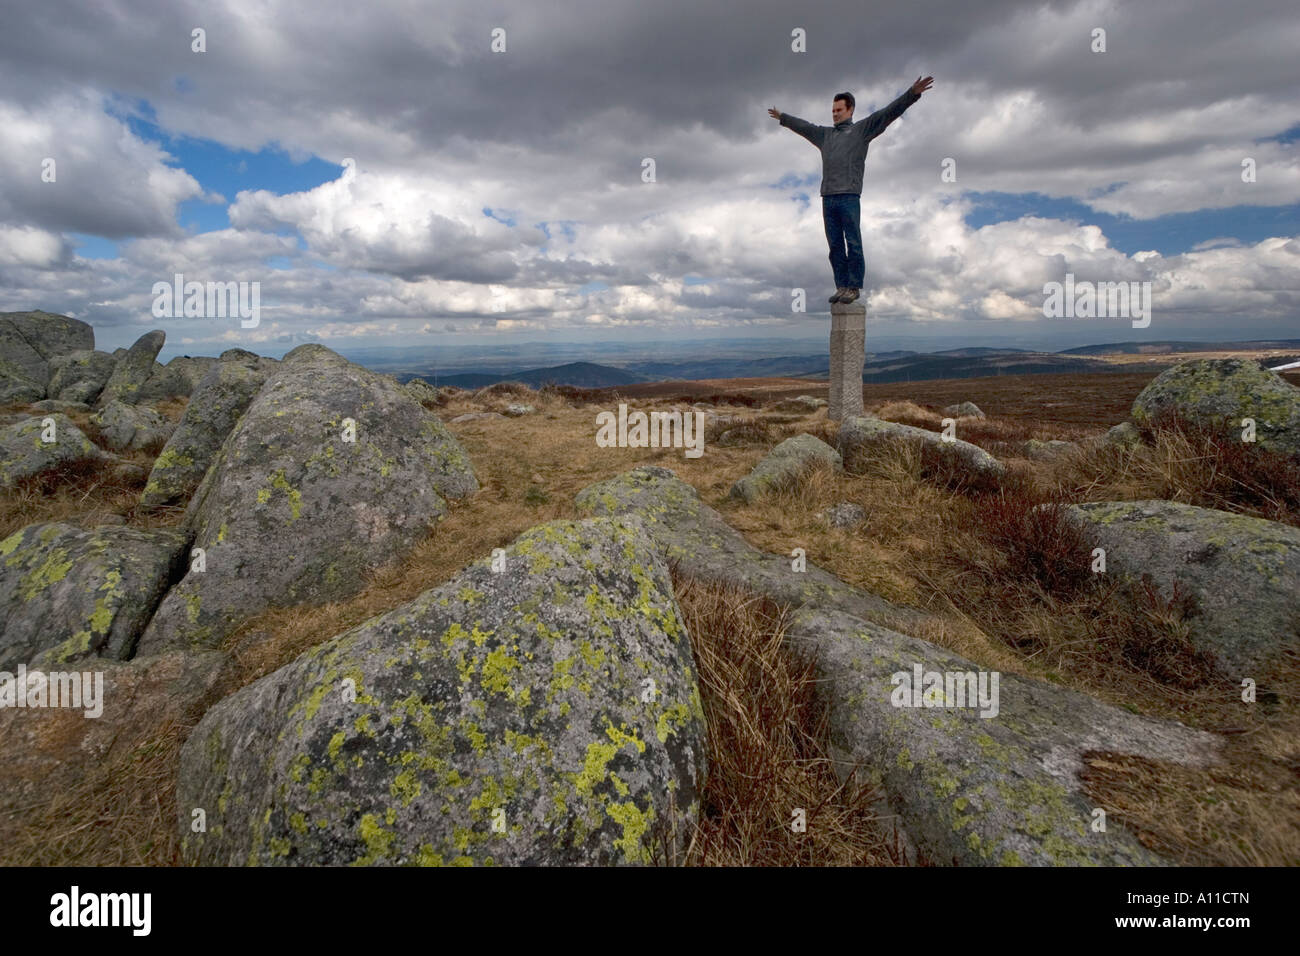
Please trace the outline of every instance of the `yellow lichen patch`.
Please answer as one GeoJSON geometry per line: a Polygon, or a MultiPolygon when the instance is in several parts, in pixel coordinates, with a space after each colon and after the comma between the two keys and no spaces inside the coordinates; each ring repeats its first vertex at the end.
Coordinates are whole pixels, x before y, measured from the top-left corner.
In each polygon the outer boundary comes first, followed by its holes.
{"type": "Polygon", "coordinates": [[[660,743],[665,743],[669,735],[673,734],[691,718],[691,708],[685,703],[680,702],[665,708],[660,714],[656,724],[656,736],[660,743]]]}
{"type": "Polygon", "coordinates": [[[271,499],[272,489],[281,491],[286,494],[289,501],[291,514],[289,520],[290,524],[301,515],[302,498],[301,493],[290,485],[283,469],[279,469],[272,475],[268,486],[259,490],[256,497],[259,503],[266,503],[271,499]]]}
{"type": "Polygon", "coordinates": [[[395,837],[393,832],[384,829],[375,815],[369,813],[362,816],[358,828],[358,832],[368,851],[366,855],[354,861],[353,865],[369,865],[382,858],[386,858],[390,854],[395,837]]]}
{"type": "Polygon", "coordinates": [[[654,819],[653,807],[648,807],[645,811],[641,811],[632,800],[624,803],[610,803],[606,808],[607,815],[623,827],[623,836],[614,841],[614,846],[622,850],[626,861],[634,863],[649,863],[651,858],[644,839],[654,819]]]}
{"type": "Polygon", "coordinates": [[[488,653],[482,665],[481,676],[483,689],[497,693],[507,693],[510,689],[510,674],[521,667],[518,661],[513,658],[503,649],[499,647],[488,653]]]}
{"type": "Polygon", "coordinates": [[[42,590],[64,579],[74,563],[69,559],[65,548],[54,548],[47,554],[42,564],[29,572],[24,578],[20,586],[20,593],[25,600],[29,600],[42,590]]]}
{"type": "Polygon", "coordinates": [[[400,800],[403,807],[407,807],[421,792],[422,786],[413,769],[407,768],[397,775],[390,786],[390,794],[400,800]]]}
{"type": "MultiPolygon", "coordinates": [[[[22,542],[25,529],[21,529],[0,542],[0,556],[9,556],[18,546],[22,542]]],[[[15,563],[11,561],[6,564],[15,563]]]]}

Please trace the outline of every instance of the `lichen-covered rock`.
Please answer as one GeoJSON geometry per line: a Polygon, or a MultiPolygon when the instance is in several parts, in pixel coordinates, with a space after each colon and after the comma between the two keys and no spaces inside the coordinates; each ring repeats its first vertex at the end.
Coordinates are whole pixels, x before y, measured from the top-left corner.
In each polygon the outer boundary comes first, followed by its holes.
{"type": "Polygon", "coordinates": [[[532,404],[516,403],[511,403],[506,406],[504,414],[508,417],[520,417],[535,413],[535,408],[532,404]]]}
{"type": "Polygon", "coordinates": [[[35,477],[65,466],[87,461],[107,464],[116,460],[96,445],[62,412],[52,412],[44,415],[26,418],[0,430],[0,489],[10,489],[22,479],[35,477]]]}
{"type": "Polygon", "coordinates": [[[1106,552],[1107,570],[1138,578],[1148,573],[1165,598],[1172,596],[1175,582],[1195,598],[1200,613],[1188,618],[1190,643],[1198,650],[1213,652],[1226,674],[1236,681],[1248,676],[1257,680],[1270,663],[1287,649],[1300,648],[1300,529],[1277,522],[1162,500],[1124,502],[1093,502],[1069,506],[1065,513],[1081,522],[1106,552]]]}
{"type": "Polygon", "coordinates": [[[1142,444],[1141,434],[1131,422],[1122,422],[1110,428],[1102,438],[1102,442],[1128,448],[1136,447],[1142,444]]]}
{"type": "Polygon", "coordinates": [[[1183,417],[1204,426],[1221,430],[1226,435],[1239,438],[1243,430],[1242,420],[1249,417],[1255,421],[1256,441],[1261,447],[1285,455],[1300,456],[1300,391],[1276,373],[1251,360],[1228,358],[1183,361],[1162,372],[1135,398],[1130,417],[1139,425],[1147,424],[1168,412],[1176,412],[1183,417]]]}
{"type": "MultiPolygon", "coordinates": [[[[29,367],[20,365],[8,358],[5,353],[0,352],[0,403],[26,403],[39,400],[47,394],[45,386],[35,377],[29,367]]],[[[9,343],[5,342],[2,335],[0,335],[0,349],[7,347],[9,343]]],[[[0,333],[4,331],[0,325],[0,333]]]]}
{"type": "MultiPolygon", "coordinates": [[[[809,608],[795,615],[786,639],[795,652],[816,656],[817,693],[828,704],[830,741],[840,776],[859,766],[884,790],[910,841],[933,863],[943,865],[1150,865],[1163,863],[1112,819],[1104,832],[1092,831],[1094,803],[1085,796],[1078,774],[1089,751],[1111,751],[1201,767],[1217,759],[1217,739],[1211,734],[1131,714],[1070,690],[1009,674],[999,674],[995,695],[992,675],[985,671],[985,701],[958,698],[956,678],[948,699],[946,674],[975,674],[978,687],[979,666],[943,648],[840,613],[809,608]],[[927,706],[910,692],[918,666],[922,672],[943,675],[927,706]]],[[[929,686],[924,675],[917,692],[929,686]]]]}
{"type": "Polygon", "coordinates": [[[136,402],[149,402],[189,396],[193,389],[191,374],[194,369],[179,365],[174,362],[165,365],[155,362],[149,377],[140,387],[132,399],[136,402]]]}
{"type": "Polygon", "coordinates": [[[862,524],[867,518],[867,513],[861,505],[851,502],[840,502],[817,515],[833,527],[849,529],[855,528],[862,524]]]}
{"type": "Polygon", "coordinates": [[[838,437],[838,449],[842,456],[845,469],[855,474],[864,472],[873,456],[881,454],[881,449],[894,441],[915,442],[931,453],[954,456],[973,472],[990,477],[999,477],[1005,473],[1005,466],[990,454],[977,446],[961,440],[945,441],[939,433],[920,428],[867,417],[853,417],[841,424],[838,437]]]}
{"type": "Polygon", "coordinates": [[[368,571],[399,557],[426,538],[447,510],[446,497],[462,497],[477,491],[477,481],[464,452],[446,427],[393,383],[317,344],[296,347],[278,364],[228,437],[188,505],[183,524],[195,532],[195,545],[205,550],[206,570],[191,572],[168,593],[141,640],[141,653],[215,646],[241,622],[267,608],[342,600],[358,592],[368,571]]]}
{"type": "Polygon", "coordinates": [[[47,391],[51,373],[51,362],[68,352],[80,349],[93,349],[93,330],[86,323],[61,315],[37,311],[0,313],[0,357],[0,401],[31,401],[55,394],[47,391]]]}
{"type": "Polygon", "coordinates": [[[985,414],[974,402],[966,401],[962,403],[946,406],[943,410],[944,415],[956,418],[961,417],[973,417],[981,419],[987,418],[985,414]]]}
{"type": "Polygon", "coordinates": [[[730,497],[752,504],[765,494],[796,478],[805,469],[819,463],[836,471],[842,470],[842,460],[840,454],[833,448],[814,436],[802,434],[790,438],[777,445],[770,453],[757,463],[751,472],[737,481],[730,490],[730,497]]]}
{"type": "Polygon", "coordinates": [[[94,335],[92,327],[85,322],[63,315],[36,310],[37,311],[0,313],[0,324],[12,327],[32,349],[48,362],[59,356],[73,351],[94,349],[94,335]]]}
{"type": "Polygon", "coordinates": [[[1032,460],[1046,461],[1058,458],[1067,452],[1078,447],[1075,443],[1061,440],[1042,441],[1037,439],[1029,439],[1024,444],[1024,452],[1026,457],[1032,460]]]}
{"type": "Polygon", "coordinates": [[[212,365],[194,392],[174,432],[155,460],[139,505],[148,511],[187,500],[201,482],[225,440],[265,382],[274,365],[250,353],[240,350],[239,354],[224,353],[221,359],[212,365]]]}
{"type": "Polygon", "coordinates": [[[187,383],[186,395],[192,394],[209,370],[216,365],[219,359],[211,356],[175,356],[165,365],[168,370],[179,374],[184,377],[187,383]]]}
{"type": "Polygon", "coordinates": [[[77,350],[56,357],[50,361],[50,378],[47,391],[50,396],[59,400],[90,403],[96,399],[109,379],[116,365],[116,359],[109,353],[93,350],[77,350]]]}
{"type": "MultiPolygon", "coordinates": [[[[87,785],[87,781],[103,775],[105,767],[127,760],[172,726],[191,727],[220,693],[231,659],[221,651],[198,654],[174,654],[122,662],[96,660],[92,671],[62,668],[53,673],[79,674],[86,690],[86,674],[103,675],[90,681],[95,707],[77,707],[0,708],[0,766],[4,766],[4,785],[0,787],[0,840],[5,837],[6,822],[21,827],[27,814],[47,812],[54,795],[87,785]],[[92,719],[86,719],[96,708],[101,712],[92,719]]],[[[34,820],[25,826],[32,828],[41,825],[34,820]]]]}
{"type": "Polygon", "coordinates": [[[454,424],[461,424],[476,421],[491,419],[500,419],[506,417],[499,413],[493,412],[473,412],[464,414],[452,418],[449,423],[454,424]]]}
{"type": "Polygon", "coordinates": [[[551,523],[528,531],[506,550],[496,572],[487,558],[413,601],[339,635],[210,709],[183,747],[176,805],[186,862],[204,865],[605,864],[646,862],[661,837],[681,851],[696,818],[705,769],[704,724],[688,638],[665,565],[636,518],[551,523]],[[206,814],[206,832],[193,832],[194,810],[206,814]]]}
{"type": "Polygon", "coordinates": [[[48,362],[36,351],[10,323],[0,319],[0,351],[10,368],[9,375],[21,375],[23,379],[33,382],[43,390],[49,378],[48,362]]]}
{"type": "Polygon", "coordinates": [[[439,390],[421,378],[415,377],[404,383],[402,387],[417,401],[430,408],[440,404],[439,390]]]}
{"type": "Polygon", "coordinates": [[[90,406],[81,402],[73,402],[54,399],[44,399],[30,404],[30,410],[37,412],[66,412],[70,411],[89,412],[90,406]]]}
{"type": "Polygon", "coordinates": [[[165,331],[153,330],[141,336],[117,362],[97,401],[98,406],[102,407],[116,400],[131,404],[139,400],[139,391],[153,374],[157,356],[165,341],[165,331]]]}
{"type": "Polygon", "coordinates": [[[32,664],[40,654],[44,663],[59,665],[90,657],[129,659],[140,635],[171,581],[178,575],[187,542],[186,535],[172,529],[145,530],[128,528],[85,530],[63,522],[29,525],[0,542],[0,670],[10,671],[19,663],[32,664]]]}
{"type": "Polygon", "coordinates": [[[109,448],[115,451],[136,450],[155,448],[166,443],[176,428],[176,424],[152,408],[144,405],[129,404],[114,400],[103,407],[90,418],[109,448]]]}
{"type": "Polygon", "coordinates": [[[896,606],[876,595],[851,586],[802,557],[765,553],[750,545],[718,512],[704,503],[691,485],[677,478],[671,470],[655,466],[641,466],[614,478],[590,486],[578,494],[575,504],[580,513],[596,515],[634,514],[641,517],[656,543],[686,576],[766,594],[778,602],[838,609],[887,626],[904,630],[927,619],[924,613],[896,606]]]}

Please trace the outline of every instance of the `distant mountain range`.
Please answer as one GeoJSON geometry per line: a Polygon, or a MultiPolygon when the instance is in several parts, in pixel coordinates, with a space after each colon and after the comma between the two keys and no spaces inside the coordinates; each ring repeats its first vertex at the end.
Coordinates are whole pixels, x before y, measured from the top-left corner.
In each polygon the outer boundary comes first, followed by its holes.
{"type": "MultiPolygon", "coordinates": [[[[609,387],[656,380],[642,375],[631,373],[618,368],[587,362],[575,362],[551,367],[511,371],[478,372],[436,376],[438,385],[477,388],[503,381],[519,382],[538,388],[547,384],[568,385],[589,388],[609,387]]],[[[399,381],[406,381],[415,376],[411,374],[397,374],[399,381]]],[[[432,381],[433,377],[426,376],[427,380],[432,381]]]]}
{"type": "Polygon", "coordinates": [[[1195,342],[1167,341],[1143,343],[1119,343],[1085,346],[1064,350],[1057,354],[1080,355],[1132,354],[1160,354],[1173,352],[1222,351],[1283,349],[1300,349],[1300,339],[1285,339],[1281,340],[1263,340],[1240,342],[1195,342]]]}
{"type": "MultiPolygon", "coordinates": [[[[1180,342],[1119,343],[1079,347],[1055,352],[1042,352],[1025,349],[968,347],[931,352],[897,350],[868,354],[864,370],[864,383],[884,383],[1024,374],[1157,371],[1165,366],[1154,363],[1112,364],[1097,360],[1100,356],[1119,354],[1155,356],[1175,352],[1296,349],[1300,353],[1300,339],[1226,343],[1180,342]]],[[[401,382],[419,376],[437,384],[473,389],[503,381],[516,381],[535,387],[552,384],[592,388],[606,388],[639,383],[749,378],[798,378],[823,379],[829,376],[829,362],[825,351],[813,354],[743,358],[702,358],[686,362],[630,361],[618,367],[582,361],[547,367],[519,369],[501,368],[441,375],[434,369],[394,372],[401,382]]],[[[1278,357],[1269,364],[1287,362],[1287,357],[1278,357]]]]}

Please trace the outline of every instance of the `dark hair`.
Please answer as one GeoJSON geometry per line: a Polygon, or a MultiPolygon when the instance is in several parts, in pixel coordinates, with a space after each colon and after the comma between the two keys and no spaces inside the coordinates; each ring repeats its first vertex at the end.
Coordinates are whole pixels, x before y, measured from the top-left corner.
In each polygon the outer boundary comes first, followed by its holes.
{"type": "Polygon", "coordinates": [[[852,93],[846,92],[838,94],[833,98],[833,102],[835,101],[844,100],[847,104],[848,111],[852,112],[855,107],[855,99],[852,93]]]}

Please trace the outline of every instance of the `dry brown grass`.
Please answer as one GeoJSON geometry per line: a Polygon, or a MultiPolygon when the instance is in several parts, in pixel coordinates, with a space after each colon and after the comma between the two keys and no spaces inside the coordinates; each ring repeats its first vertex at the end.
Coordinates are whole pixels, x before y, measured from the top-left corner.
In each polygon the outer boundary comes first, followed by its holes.
{"type": "Polygon", "coordinates": [[[880,795],[850,778],[841,785],[826,747],[827,712],[816,700],[812,663],[793,659],[783,644],[789,609],[740,590],[706,585],[674,575],[675,590],[693,645],[705,714],[709,772],[701,803],[700,821],[685,860],[688,865],[729,866],[892,865],[888,828],[872,811],[880,795]],[[793,826],[796,810],[802,810],[806,829],[798,833],[793,826]]]}
{"type": "Polygon", "coordinates": [[[1300,527],[1300,464],[1281,455],[1188,422],[1173,413],[1144,431],[1148,443],[1133,448],[1096,444],[1087,445],[1044,468],[1044,480],[1050,488],[1075,500],[1130,500],[1159,499],[1255,516],[1300,527]]]}
{"type": "MultiPolygon", "coordinates": [[[[50,789],[44,801],[34,806],[6,807],[0,814],[0,864],[18,866],[163,866],[180,864],[175,797],[175,781],[181,746],[193,725],[170,721],[142,732],[139,742],[120,756],[101,763],[88,763],[87,773],[73,784],[50,789]]],[[[73,720],[84,720],[80,713],[70,714],[73,720]]]]}
{"type": "Polygon", "coordinates": [[[1300,769],[1300,714],[1296,692],[1300,690],[1300,661],[1291,658],[1273,678],[1274,686],[1283,692],[1276,704],[1240,702],[1240,688],[1228,688],[1225,693],[1201,692],[1198,711],[1219,721],[1215,729],[1226,735],[1222,762],[1203,770],[1104,752],[1087,756],[1083,779],[1087,793],[1115,819],[1134,831],[1143,844],[1183,866],[1300,866],[1300,791],[1296,779],[1300,769]]]}

